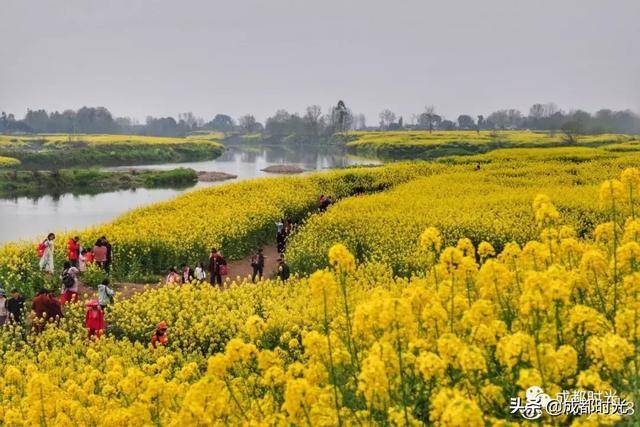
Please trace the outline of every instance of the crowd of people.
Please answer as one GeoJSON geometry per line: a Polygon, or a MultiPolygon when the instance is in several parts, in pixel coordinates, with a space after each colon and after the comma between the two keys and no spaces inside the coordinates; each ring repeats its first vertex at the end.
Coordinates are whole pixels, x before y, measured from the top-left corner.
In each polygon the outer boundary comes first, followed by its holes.
{"type": "MultiPolygon", "coordinates": [[[[67,242],[67,262],[80,272],[86,271],[88,264],[95,264],[106,272],[110,272],[112,261],[112,245],[105,236],[100,237],[91,248],[86,248],[81,245],[79,236],[75,236],[67,242]]],[[[40,270],[53,276],[55,269],[55,261],[54,254],[56,235],[53,233],[49,233],[46,238],[39,244],[37,248],[40,270]]]]}
{"type": "MultiPolygon", "coordinates": [[[[58,322],[64,315],[65,304],[77,302],[82,273],[86,271],[90,264],[94,264],[108,275],[97,287],[97,298],[89,300],[86,304],[85,326],[88,338],[100,338],[107,328],[104,312],[113,301],[115,294],[108,277],[111,270],[113,258],[112,245],[104,235],[89,248],[83,247],[78,236],[68,239],[66,250],[66,257],[59,277],[61,285],[59,298],[53,291],[41,288],[31,302],[32,324],[36,333],[40,333],[48,321],[58,322]]],[[[213,286],[223,287],[224,277],[229,275],[229,266],[222,252],[214,246],[210,251],[208,262],[196,262],[194,269],[187,263],[183,263],[180,268],[174,267],[170,268],[164,280],[168,284],[184,284],[194,282],[208,282],[213,286]]],[[[26,300],[18,289],[13,289],[8,299],[5,292],[0,286],[0,326],[10,323],[24,323],[26,300]]],[[[283,282],[287,282],[291,273],[284,257],[287,241],[294,230],[294,224],[289,218],[283,218],[276,222],[276,247],[278,255],[275,274],[283,282]]],[[[55,260],[54,255],[56,235],[50,232],[37,247],[39,269],[52,278],[55,271],[55,260]]],[[[259,247],[250,257],[251,279],[253,283],[264,278],[266,258],[263,248],[259,247]]],[[[162,320],[153,330],[150,343],[154,347],[168,345],[168,324],[162,320]]],[[[324,212],[334,201],[329,197],[321,195],[319,201],[319,210],[324,212]]]]}

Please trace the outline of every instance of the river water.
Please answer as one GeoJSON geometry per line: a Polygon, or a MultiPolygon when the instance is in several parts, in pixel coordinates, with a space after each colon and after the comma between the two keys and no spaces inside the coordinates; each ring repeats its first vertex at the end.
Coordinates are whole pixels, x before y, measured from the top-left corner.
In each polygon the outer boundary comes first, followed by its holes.
{"type": "Polygon", "coordinates": [[[375,164],[380,162],[370,159],[355,158],[337,150],[308,147],[300,148],[230,147],[221,157],[210,161],[135,166],[135,168],[168,169],[183,167],[191,168],[197,171],[209,171],[224,172],[237,175],[236,179],[213,183],[200,183],[185,189],[145,189],[123,190],[92,195],[81,195],[67,194],[34,198],[21,197],[12,199],[0,199],[0,244],[11,240],[40,238],[50,231],[63,231],[67,229],[75,229],[106,222],[129,210],[152,203],[172,198],[184,192],[203,187],[253,178],[278,175],[260,171],[268,166],[285,164],[299,166],[308,171],[322,170],[360,164],[375,164]]]}

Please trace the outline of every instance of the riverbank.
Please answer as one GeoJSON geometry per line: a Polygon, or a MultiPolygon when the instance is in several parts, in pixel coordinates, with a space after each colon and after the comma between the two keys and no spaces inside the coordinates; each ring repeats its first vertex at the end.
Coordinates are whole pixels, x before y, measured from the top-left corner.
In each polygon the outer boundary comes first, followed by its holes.
{"type": "Polygon", "coordinates": [[[465,156],[485,153],[498,149],[572,147],[578,146],[595,148],[607,145],[637,143],[640,138],[636,135],[612,134],[578,135],[573,137],[576,139],[570,142],[562,132],[524,131],[436,131],[432,132],[424,131],[359,131],[351,133],[345,147],[352,153],[390,160],[431,159],[453,156],[465,156]]]}
{"type": "Polygon", "coordinates": [[[57,195],[65,193],[84,194],[95,194],[108,191],[142,188],[187,187],[195,184],[198,180],[198,173],[192,169],[179,168],[165,171],[147,170],[107,171],[92,169],[66,169],[51,171],[35,171],[17,170],[0,172],[0,197],[4,198],[25,197],[37,197],[45,195],[57,195]]]}
{"type": "Polygon", "coordinates": [[[38,135],[0,135],[0,156],[12,158],[19,160],[23,169],[46,169],[80,167],[111,166],[190,161],[215,159],[224,152],[224,148],[215,137],[206,135],[186,137],[157,137],[130,135],[36,134],[38,135]]]}

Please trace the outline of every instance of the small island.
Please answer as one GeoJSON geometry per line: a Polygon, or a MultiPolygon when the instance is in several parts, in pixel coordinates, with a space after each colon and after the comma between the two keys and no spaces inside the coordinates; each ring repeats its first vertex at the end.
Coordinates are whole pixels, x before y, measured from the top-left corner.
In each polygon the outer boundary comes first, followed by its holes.
{"type": "Polygon", "coordinates": [[[215,182],[228,180],[237,178],[237,175],[221,172],[197,171],[198,181],[205,182],[215,182]]]}
{"type": "Polygon", "coordinates": [[[273,165],[262,169],[261,170],[268,173],[291,174],[295,174],[304,172],[304,169],[298,166],[294,165],[273,165]]]}

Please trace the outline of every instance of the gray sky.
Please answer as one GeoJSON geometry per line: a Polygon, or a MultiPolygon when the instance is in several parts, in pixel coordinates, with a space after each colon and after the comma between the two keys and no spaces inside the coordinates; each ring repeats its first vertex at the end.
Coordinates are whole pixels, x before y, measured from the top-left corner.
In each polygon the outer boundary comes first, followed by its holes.
{"type": "Polygon", "coordinates": [[[433,104],[443,115],[487,113],[499,108],[516,107],[526,112],[532,103],[554,101],[563,109],[580,108],[592,111],[602,107],[640,109],[640,0],[440,0],[325,0],[312,2],[301,0],[107,0],[0,0],[0,108],[22,116],[28,107],[43,107],[49,110],[103,105],[117,115],[129,115],[143,120],[146,115],[173,115],[190,110],[208,120],[217,112],[237,116],[249,112],[261,120],[279,108],[302,112],[307,104],[320,104],[324,109],[341,98],[356,112],[366,113],[369,124],[376,123],[379,111],[387,107],[409,120],[411,114],[422,110],[425,104],[433,104]]]}

